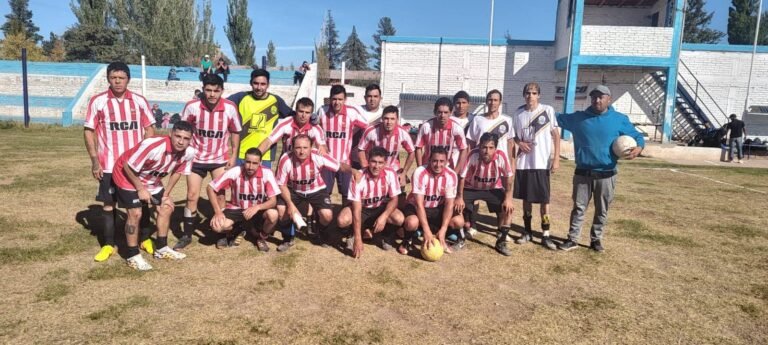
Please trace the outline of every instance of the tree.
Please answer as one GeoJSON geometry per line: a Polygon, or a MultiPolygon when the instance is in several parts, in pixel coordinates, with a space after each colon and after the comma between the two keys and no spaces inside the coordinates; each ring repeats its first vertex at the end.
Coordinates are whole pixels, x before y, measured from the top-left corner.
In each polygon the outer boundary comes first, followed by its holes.
{"type": "Polygon", "coordinates": [[[712,29],[708,27],[712,19],[714,12],[705,13],[704,8],[707,0],[687,0],[687,5],[685,13],[685,21],[683,37],[684,42],[691,43],[719,43],[725,34],[717,30],[712,29]]]}
{"type": "Polygon", "coordinates": [[[42,45],[43,52],[46,57],[51,61],[57,62],[64,61],[66,57],[66,53],[63,42],[62,38],[52,32],[50,32],[48,40],[43,40],[42,45]]]}
{"type": "Polygon", "coordinates": [[[252,34],[252,21],[248,16],[247,7],[248,3],[247,0],[229,0],[227,12],[227,26],[223,27],[229,41],[238,64],[250,66],[254,64],[255,43],[252,34]]]}
{"type": "Polygon", "coordinates": [[[78,1],[72,0],[70,7],[77,20],[80,25],[90,25],[98,27],[106,27],[109,23],[109,7],[108,0],[76,0],[78,1]]]}
{"type": "Polygon", "coordinates": [[[266,56],[267,58],[267,66],[269,67],[273,67],[277,66],[276,54],[275,50],[276,50],[274,43],[270,40],[268,43],[266,56]]]}
{"type": "Polygon", "coordinates": [[[380,70],[381,48],[381,36],[391,36],[396,34],[396,30],[392,23],[391,18],[387,17],[381,17],[378,24],[378,29],[376,33],[372,36],[375,43],[376,44],[369,47],[374,51],[370,54],[372,59],[374,60],[374,69],[380,70]]]}
{"type": "MultiPolygon", "coordinates": [[[[757,14],[760,0],[733,0],[729,11],[729,15],[727,31],[729,44],[735,44],[752,45],[754,42],[754,38],[757,14]]],[[[761,26],[757,44],[768,44],[768,25],[763,25],[768,18],[767,14],[763,12],[761,20],[761,26]]]]}
{"type": "Polygon", "coordinates": [[[368,64],[369,56],[364,43],[359,38],[356,32],[356,27],[353,26],[352,32],[342,47],[343,56],[343,60],[347,62],[347,68],[351,70],[357,70],[357,71],[369,69],[368,64]]]}
{"type": "Polygon", "coordinates": [[[21,60],[21,48],[27,48],[27,59],[31,61],[45,61],[46,58],[41,47],[37,46],[36,42],[31,38],[27,37],[23,31],[12,33],[5,36],[0,45],[0,59],[13,60],[21,60]]]}
{"type": "Polygon", "coordinates": [[[323,42],[316,46],[317,66],[317,72],[318,84],[328,84],[330,77],[330,62],[328,56],[327,48],[323,42]]]}
{"type": "MultiPolygon", "coordinates": [[[[26,39],[31,39],[35,44],[44,38],[38,34],[39,28],[32,21],[33,14],[28,8],[28,0],[9,0],[10,13],[5,16],[6,21],[0,28],[3,32],[5,37],[7,37],[14,34],[23,33],[26,39]]],[[[20,36],[16,36],[17,39],[20,36]]]]}
{"type": "Polygon", "coordinates": [[[325,53],[327,54],[329,65],[329,69],[335,69],[340,64],[342,51],[339,46],[338,35],[338,31],[336,30],[335,23],[330,10],[328,10],[323,26],[321,42],[325,49],[325,53]]]}
{"type": "Polygon", "coordinates": [[[120,43],[120,33],[117,29],[111,28],[101,28],[89,25],[77,25],[67,30],[63,35],[65,55],[67,61],[87,61],[91,62],[128,61],[125,59],[128,54],[125,46],[120,43]]]}

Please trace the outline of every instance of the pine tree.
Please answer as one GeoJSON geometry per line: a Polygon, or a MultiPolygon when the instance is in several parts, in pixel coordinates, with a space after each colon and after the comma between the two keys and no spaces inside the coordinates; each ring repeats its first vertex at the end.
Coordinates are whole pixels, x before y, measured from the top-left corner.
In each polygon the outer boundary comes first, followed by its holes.
{"type": "Polygon", "coordinates": [[[26,39],[31,39],[35,44],[44,38],[38,34],[39,28],[32,21],[32,11],[28,9],[28,0],[9,0],[10,13],[5,16],[6,21],[0,28],[3,31],[5,38],[13,34],[23,33],[26,39]]]}
{"type": "Polygon", "coordinates": [[[277,61],[276,56],[275,47],[274,43],[270,40],[268,43],[266,57],[267,55],[267,63],[268,67],[273,67],[277,66],[277,61]]]}
{"type": "Polygon", "coordinates": [[[391,36],[396,34],[396,30],[392,23],[391,18],[387,17],[381,17],[378,24],[378,29],[376,33],[372,36],[375,43],[376,44],[369,47],[372,49],[371,57],[374,61],[374,69],[380,70],[381,48],[381,36],[391,36]]]}
{"type": "Polygon", "coordinates": [[[43,61],[47,60],[43,52],[42,48],[38,46],[32,38],[26,37],[26,34],[22,30],[5,36],[0,45],[0,59],[11,60],[21,60],[21,48],[27,48],[27,59],[30,61],[43,61]]]}
{"type": "Polygon", "coordinates": [[[323,41],[322,45],[324,46],[328,59],[330,69],[334,69],[340,64],[342,51],[339,46],[338,36],[338,32],[335,26],[335,23],[330,10],[328,10],[324,23],[322,33],[323,41]]]}
{"type": "Polygon", "coordinates": [[[684,42],[691,43],[719,43],[725,35],[723,32],[709,28],[708,27],[712,19],[714,12],[707,13],[703,10],[707,0],[687,0],[687,5],[685,13],[685,23],[683,37],[684,42]]]}
{"type": "Polygon", "coordinates": [[[103,28],[109,25],[109,7],[108,0],[77,0],[76,2],[73,0],[69,5],[78,21],[79,25],[90,25],[103,28]]]}
{"type": "MultiPolygon", "coordinates": [[[[733,0],[729,11],[729,15],[727,31],[729,44],[753,45],[754,41],[754,36],[756,24],[756,18],[760,0],[733,0]]],[[[763,25],[764,21],[768,18],[764,12],[761,19],[761,26],[758,44],[764,44],[768,43],[768,25],[763,25]]]]}
{"type": "Polygon", "coordinates": [[[248,16],[247,7],[248,3],[247,0],[229,0],[228,5],[227,26],[225,26],[225,31],[238,64],[250,66],[254,64],[255,45],[251,30],[252,26],[252,21],[248,16]]]}
{"type": "Polygon", "coordinates": [[[347,69],[358,71],[363,70],[368,70],[368,63],[369,57],[364,43],[359,38],[356,32],[356,27],[353,26],[352,32],[342,47],[343,56],[343,60],[347,62],[347,69]]]}

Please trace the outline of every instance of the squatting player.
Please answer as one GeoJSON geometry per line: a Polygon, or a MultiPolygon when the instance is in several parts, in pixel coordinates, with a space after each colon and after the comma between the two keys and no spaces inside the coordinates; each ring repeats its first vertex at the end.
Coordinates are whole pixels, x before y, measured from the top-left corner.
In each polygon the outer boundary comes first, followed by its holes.
{"type": "Polygon", "coordinates": [[[184,121],[180,121],[175,124],[169,136],[151,138],[143,140],[140,144],[125,152],[116,163],[113,178],[117,188],[118,206],[127,209],[128,215],[125,226],[127,249],[127,262],[130,267],[139,270],[149,270],[153,267],[139,254],[138,241],[138,233],[139,221],[142,216],[142,205],[155,205],[157,209],[157,232],[155,258],[179,260],[185,258],[185,254],[176,251],[167,246],[167,240],[170,218],[174,208],[174,203],[170,197],[171,191],[181,176],[190,174],[195,151],[190,145],[193,133],[192,125],[184,121]],[[169,175],[168,188],[164,189],[162,178],[169,175]]]}
{"type": "MultiPolygon", "coordinates": [[[[352,224],[353,234],[348,240],[347,247],[351,250],[355,258],[359,258],[363,250],[363,239],[372,237],[383,232],[387,223],[399,227],[403,224],[404,218],[402,212],[397,209],[398,203],[398,196],[401,192],[397,174],[393,168],[387,165],[388,151],[382,147],[373,147],[368,153],[367,168],[362,171],[359,178],[352,177],[348,193],[350,205],[342,209],[338,217],[338,228],[345,228],[352,224]]],[[[391,240],[385,236],[381,236],[381,245],[384,250],[392,249],[391,240]]]]}
{"type": "Polygon", "coordinates": [[[265,252],[270,251],[266,240],[273,230],[278,220],[278,212],[276,208],[276,196],[281,193],[271,169],[261,166],[262,152],[256,148],[251,148],[246,151],[244,162],[240,165],[228,170],[220,177],[210,182],[207,192],[215,213],[211,220],[211,229],[220,234],[217,244],[218,248],[228,247],[233,234],[238,234],[248,226],[256,238],[256,245],[259,250],[265,252]],[[228,189],[230,193],[230,199],[223,211],[216,195],[228,189]]]}
{"type": "MultiPolygon", "coordinates": [[[[107,260],[115,251],[114,229],[115,225],[114,207],[116,202],[115,188],[112,179],[113,167],[120,156],[125,152],[136,145],[143,139],[151,137],[154,133],[152,113],[145,98],[128,90],[127,86],[130,81],[130,71],[127,65],[121,62],[111,62],[107,68],[107,80],[110,86],[106,91],[96,95],[90,99],[84,124],[84,136],[86,148],[91,160],[91,168],[93,177],[99,181],[99,185],[96,200],[103,203],[101,218],[103,224],[102,247],[93,259],[99,262],[107,260]]],[[[141,227],[149,225],[143,223],[141,227]]]]}
{"type": "MultiPolygon", "coordinates": [[[[195,129],[191,146],[197,151],[191,168],[192,174],[187,175],[187,199],[184,211],[184,233],[174,248],[178,250],[184,248],[191,243],[197,221],[197,209],[202,181],[210,172],[213,180],[219,177],[228,169],[235,165],[240,141],[241,124],[237,108],[234,103],[221,97],[224,87],[222,78],[215,74],[207,74],[203,79],[203,94],[201,98],[187,103],[181,114],[181,120],[191,123],[195,129]]],[[[219,204],[224,204],[224,194],[219,194],[219,204]]]]}

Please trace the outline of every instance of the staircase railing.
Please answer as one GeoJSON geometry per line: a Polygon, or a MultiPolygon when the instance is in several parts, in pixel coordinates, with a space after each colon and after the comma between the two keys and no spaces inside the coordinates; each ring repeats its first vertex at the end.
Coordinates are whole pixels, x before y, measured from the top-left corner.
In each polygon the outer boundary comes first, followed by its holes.
{"type": "Polygon", "coordinates": [[[704,119],[700,119],[706,122],[711,122],[715,128],[720,128],[724,124],[719,120],[728,118],[727,113],[723,110],[715,99],[699,80],[686,64],[680,59],[680,66],[684,67],[678,72],[678,81],[683,82],[678,85],[679,91],[686,91],[682,93],[684,97],[688,98],[689,104],[702,110],[700,114],[707,117],[704,119]],[[688,78],[682,73],[684,69],[690,77],[688,78]]]}

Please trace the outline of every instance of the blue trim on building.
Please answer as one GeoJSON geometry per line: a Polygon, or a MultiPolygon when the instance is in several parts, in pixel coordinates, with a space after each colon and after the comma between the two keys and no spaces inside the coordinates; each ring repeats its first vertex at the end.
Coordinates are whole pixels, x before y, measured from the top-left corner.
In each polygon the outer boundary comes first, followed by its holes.
{"type": "MultiPolygon", "coordinates": [[[[682,43],[682,49],[688,51],[704,51],[727,52],[746,52],[750,53],[754,50],[752,45],[739,45],[717,44],[704,44],[682,43]]],[[[768,46],[757,46],[757,53],[768,53],[768,46]]]]}
{"type": "MultiPolygon", "coordinates": [[[[392,43],[401,43],[446,44],[471,45],[480,45],[487,46],[489,41],[485,39],[463,38],[439,37],[421,37],[399,36],[381,36],[381,40],[392,43]]],[[[509,45],[530,46],[553,46],[555,41],[537,40],[521,40],[493,39],[491,42],[493,46],[505,46],[509,45]]]]}
{"type": "Polygon", "coordinates": [[[85,91],[88,86],[92,81],[100,72],[102,68],[106,68],[106,65],[100,64],[91,75],[84,83],[78,92],[70,103],[67,107],[62,113],[61,124],[65,127],[71,126],[73,123],[73,110],[75,106],[78,101],[83,95],[85,91]]]}
{"type": "Polygon", "coordinates": [[[684,0],[676,0],[671,53],[671,62],[667,70],[664,110],[662,128],[662,143],[669,143],[672,139],[674,113],[675,113],[677,90],[678,63],[680,56],[681,40],[683,29],[683,20],[684,0]]]}
{"type": "Polygon", "coordinates": [[[635,56],[608,56],[586,55],[573,56],[574,63],[581,65],[592,65],[615,66],[631,66],[664,67],[668,67],[676,63],[672,58],[643,57],[635,56]]]}
{"type": "MultiPolygon", "coordinates": [[[[573,32],[573,37],[571,43],[570,58],[570,62],[565,61],[568,66],[568,72],[566,78],[565,92],[563,106],[563,113],[573,113],[575,105],[575,90],[577,85],[579,64],[577,61],[580,55],[581,40],[584,8],[584,0],[575,0],[574,19],[571,28],[573,32]]],[[[571,135],[569,131],[563,129],[561,135],[564,140],[570,140],[571,135]]]]}

